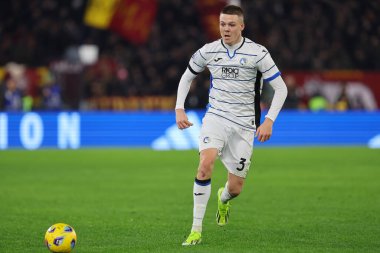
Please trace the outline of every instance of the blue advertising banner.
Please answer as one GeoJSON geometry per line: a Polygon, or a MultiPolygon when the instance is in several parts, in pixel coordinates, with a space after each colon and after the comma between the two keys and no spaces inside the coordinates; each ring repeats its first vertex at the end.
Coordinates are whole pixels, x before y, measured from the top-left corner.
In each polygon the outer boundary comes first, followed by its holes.
{"type": "MultiPolygon", "coordinates": [[[[188,111],[188,117],[195,125],[185,130],[178,130],[175,124],[175,117],[174,112],[151,111],[147,112],[60,112],[54,113],[40,112],[18,113],[0,113],[0,149],[10,149],[14,148],[31,149],[48,148],[71,149],[99,147],[150,147],[154,149],[196,149],[198,145],[198,138],[201,121],[205,111],[188,111]]],[[[376,147],[380,147],[380,112],[316,112],[283,111],[279,116],[274,126],[273,136],[270,141],[264,143],[254,142],[258,146],[293,146],[354,145],[376,147]]]]}

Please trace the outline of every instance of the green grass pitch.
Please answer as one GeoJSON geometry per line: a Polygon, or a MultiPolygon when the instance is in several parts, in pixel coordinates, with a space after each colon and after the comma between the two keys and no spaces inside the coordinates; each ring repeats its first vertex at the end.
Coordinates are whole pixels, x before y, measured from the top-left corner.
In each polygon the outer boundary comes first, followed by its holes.
{"type": "Polygon", "coordinates": [[[0,253],[31,252],[48,252],[43,243],[44,233],[50,225],[60,222],[68,223],[74,227],[78,236],[78,243],[73,252],[83,253],[112,252],[208,252],[229,253],[253,252],[380,252],[380,151],[357,147],[347,148],[321,147],[317,148],[258,148],[254,150],[252,166],[242,193],[237,199],[233,200],[229,225],[220,228],[215,223],[216,199],[217,188],[225,184],[226,171],[220,162],[216,164],[212,181],[212,193],[206,213],[204,223],[202,244],[192,247],[184,247],[180,245],[190,231],[192,220],[192,187],[198,160],[198,151],[154,151],[146,149],[101,149],[24,151],[20,150],[0,151],[0,253]]]}

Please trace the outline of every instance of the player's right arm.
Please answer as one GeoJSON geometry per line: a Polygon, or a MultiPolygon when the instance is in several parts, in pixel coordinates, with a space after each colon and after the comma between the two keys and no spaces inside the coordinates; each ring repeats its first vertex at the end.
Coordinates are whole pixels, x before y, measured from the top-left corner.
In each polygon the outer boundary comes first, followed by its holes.
{"type": "Polygon", "coordinates": [[[185,129],[193,125],[193,124],[189,121],[184,108],[184,104],[190,88],[192,82],[196,76],[195,74],[194,74],[187,68],[180,80],[177,93],[177,98],[175,110],[176,114],[176,123],[179,129],[185,129]]]}
{"type": "Polygon", "coordinates": [[[185,100],[187,96],[192,82],[196,76],[188,69],[187,68],[185,72],[182,76],[178,87],[177,96],[177,98],[175,110],[176,114],[176,123],[179,129],[185,129],[193,125],[188,119],[184,107],[185,100]]]}
{"type": "Polygon", "coordinates": [[[175,110],[176,114],[176,123],[179,129],[185,129],[193,125],[188,119],[185,111],[184,104],[187,96],[190,89],[191,84],[195,77],[202,71],[203,71],[206,65],[206,60],[202,54],[204,47],[194,53],[189,62],[189,64],[186,70],[182,76],[180,80],[177,93],[177,97],[175,110]]]}

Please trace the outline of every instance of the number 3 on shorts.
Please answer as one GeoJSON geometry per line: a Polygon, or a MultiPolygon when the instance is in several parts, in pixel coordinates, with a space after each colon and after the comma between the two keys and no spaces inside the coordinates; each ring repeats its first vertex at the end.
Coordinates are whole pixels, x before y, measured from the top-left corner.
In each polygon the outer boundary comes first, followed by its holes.
{"type": "Polygon", "coordinates": [[[236,169],[236,170],[241,171],[244,169],[246,160],[245,158],[241,158],[239,164],[241,164],[241,165],[240,169],[239,167],[237,168],[236,169]]]}

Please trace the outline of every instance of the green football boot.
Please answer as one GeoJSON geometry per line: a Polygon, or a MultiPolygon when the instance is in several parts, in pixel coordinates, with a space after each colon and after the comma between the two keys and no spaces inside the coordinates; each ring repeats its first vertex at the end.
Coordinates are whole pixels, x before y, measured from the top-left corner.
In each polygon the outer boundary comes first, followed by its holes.
{"type": "Polygon", "coordinates": [[[182,244],[182,246],[186,246],[195,245],[201,243],[201,233],[199,233],[201,232],[191,231],[190,235],[188,237],[182,244]]]}
{"type": "Polygon", "coordinates": [[[227,224],[229,217],[230,210],[230,205],[229,200],[227,203],[223,203],[221,200],[221,195],[224,189],[224,187],[220,187],[217,194],[218,198],[218,209],[216,215],[216,221],[219,226],[223,226],[227,224]]]}

